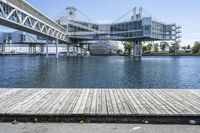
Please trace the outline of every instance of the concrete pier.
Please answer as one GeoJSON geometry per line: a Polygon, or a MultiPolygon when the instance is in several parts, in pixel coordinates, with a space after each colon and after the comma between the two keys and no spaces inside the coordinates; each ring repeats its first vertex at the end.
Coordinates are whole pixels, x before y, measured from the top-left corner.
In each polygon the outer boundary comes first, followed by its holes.
{"type": "Polygon", "coordinates": [[[80,55],[83,56],[83,45],[80,45],[80,55]]]}
{"type": "Polygon", "coordinates": [[[47,41],[46,48],[46,56],[48,57],[49,56],[49,52],[48,43],[47,41]]]}
{"type": "Polygon", "coordinates": [[[141,58],[142,56],[142,42],[140,41],[134,41],[133,44],[133,57],[136,58],[141,58]]]}
{"type": "Polygon", "coordinates": [[[70,56],[70,45],[67,45],[67,56],[70,56]]]}
{"type": "Polygon", "coordinates": [[[77,45],[76,50],[76,56],[78,56],[79,52],[79,47],[77,45]]]}
{"type": "Polygon", "coordinates": [[[57,59],[59,55],[58,48],[58,39],[56,39],[56,57],[57,59]]]}
{"type": "Polygon", "coordinates": [[[75,45],[73,45],[73,56],[76,56],[75,45]]]}
{"type": "Polygon", "coordinates": [[[49,121],[78,122],[82,120],[86,121],[95,122],[145,122],[143,121],[154,123],[188,123],[190,119],[196,122],[196,123],[200,123],[200,90],[193,90],[149,89],[38,89],[0,89],[0,121],[9,121],[15,119],[23,121],[33,121],[37,118],[38,121],[49,121]]]}

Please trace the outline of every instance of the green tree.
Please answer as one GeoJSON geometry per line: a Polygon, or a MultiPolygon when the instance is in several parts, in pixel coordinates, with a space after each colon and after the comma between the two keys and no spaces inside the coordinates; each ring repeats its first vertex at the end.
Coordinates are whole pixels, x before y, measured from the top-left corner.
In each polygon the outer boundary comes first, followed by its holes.
{"type": "Polygon", "coordinates": [[[180,48],[183,49],[185,51],[188,49],[186,48],[188,47],[184,46],[180,48]]]}
{"type": "Polygon", "coordinates": [[[194,47],[193,45],[192,52],[195,53],[199,53],[200,51],[200,42],[196,41],[198,42],[195,42],[194,47]]]}
{"type": "Polygon", "coordinates": [[[120,56],[123,52],[123,50],[119,49],[117,51],[118,56],[119,54],[120,56]]]}
{"type": "Polygon", "coordinates": [[[192,48],[191,47],[189,44],[187,47],[188,50],[192,48]]]}
{"type": "Polygon", "coordinates": [[[151,52],[153,45],[151,44],[147,44],[147,48],[149,53],[151,52]]]}
{"type": "Polygon", "coordinates": [[[142,46],[142,51],[145,52],[149,51],[147,46],[142,46]]]}
{"type": "Polygon", "coordinates": [[[159,45],[157,43],[155,44],[154,45],[154,52],[158,53],[159,49],[158,50],[159,45]]]}
{"type": "Polygon", "coordinates": [[[123,45],[124,45],[124,49],[125,53],[128,52],[128,56],[131,56],[131,51],[133,48],[132,44],[128,42],[124,42],[123,45]]]}
{"type": "Polygon", "coordinates": [[[168,46],[169,48],[169,44],[166,42],[161,42],[160,45],[160,49],[162,50],[162,54],[166,49],[168,46]]]}

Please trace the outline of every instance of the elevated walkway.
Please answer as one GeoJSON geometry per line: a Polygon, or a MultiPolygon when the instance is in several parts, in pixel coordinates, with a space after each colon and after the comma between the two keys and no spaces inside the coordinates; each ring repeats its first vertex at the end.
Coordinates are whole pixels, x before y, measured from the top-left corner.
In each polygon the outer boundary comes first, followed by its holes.
{"type": "Polygon", "coordinates": [[[24,0],[0,0],[0,24],[5,26],[23,31],[27,31],[26,32],[38,35],[51,39],[57,39],[61,42],[65,43],[69,43],[70,41],[68,37],[67,36],[66,30],[48,17],[32,6],[24,0]]]}

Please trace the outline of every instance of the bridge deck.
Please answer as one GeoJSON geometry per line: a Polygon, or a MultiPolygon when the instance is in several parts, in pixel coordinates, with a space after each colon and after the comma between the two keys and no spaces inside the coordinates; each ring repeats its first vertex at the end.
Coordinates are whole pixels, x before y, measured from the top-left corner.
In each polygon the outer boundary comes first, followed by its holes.
{"type": "Polygon", "coordinates": [[[164,90],[156,89],[150,90],[140,89],[0,89],[0,116],[7,115],[30,115],[39,116],[46,115],[79,116],[83,115],[84,116],[116,116],[173,116],[200,116],[200,90],[170,90],[168,89],[164,90]]]}

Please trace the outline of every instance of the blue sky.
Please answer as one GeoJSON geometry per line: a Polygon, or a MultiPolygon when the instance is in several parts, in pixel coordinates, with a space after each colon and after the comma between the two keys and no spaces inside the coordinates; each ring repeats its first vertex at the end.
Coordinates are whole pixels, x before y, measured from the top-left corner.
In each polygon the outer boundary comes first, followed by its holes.
{"type": "Polygon", "coordinates": [[[26,0],[47,15],[53,18],[57,14],[63,10],[68,6],[74,6],[92,19],[101,22],[111,22],[117,19],[125,13],[131,9],[136,6],[141,6],[150,12],[155,16],[161,20],[168,23],[172,23],[176,22],[177,24],[182,25],[182,43],[185,44],[192,43],[195,41],[200,41],[200,15],[199,17],[200,10],[199,6],[200,4],[200,0],[26,0]]]}

